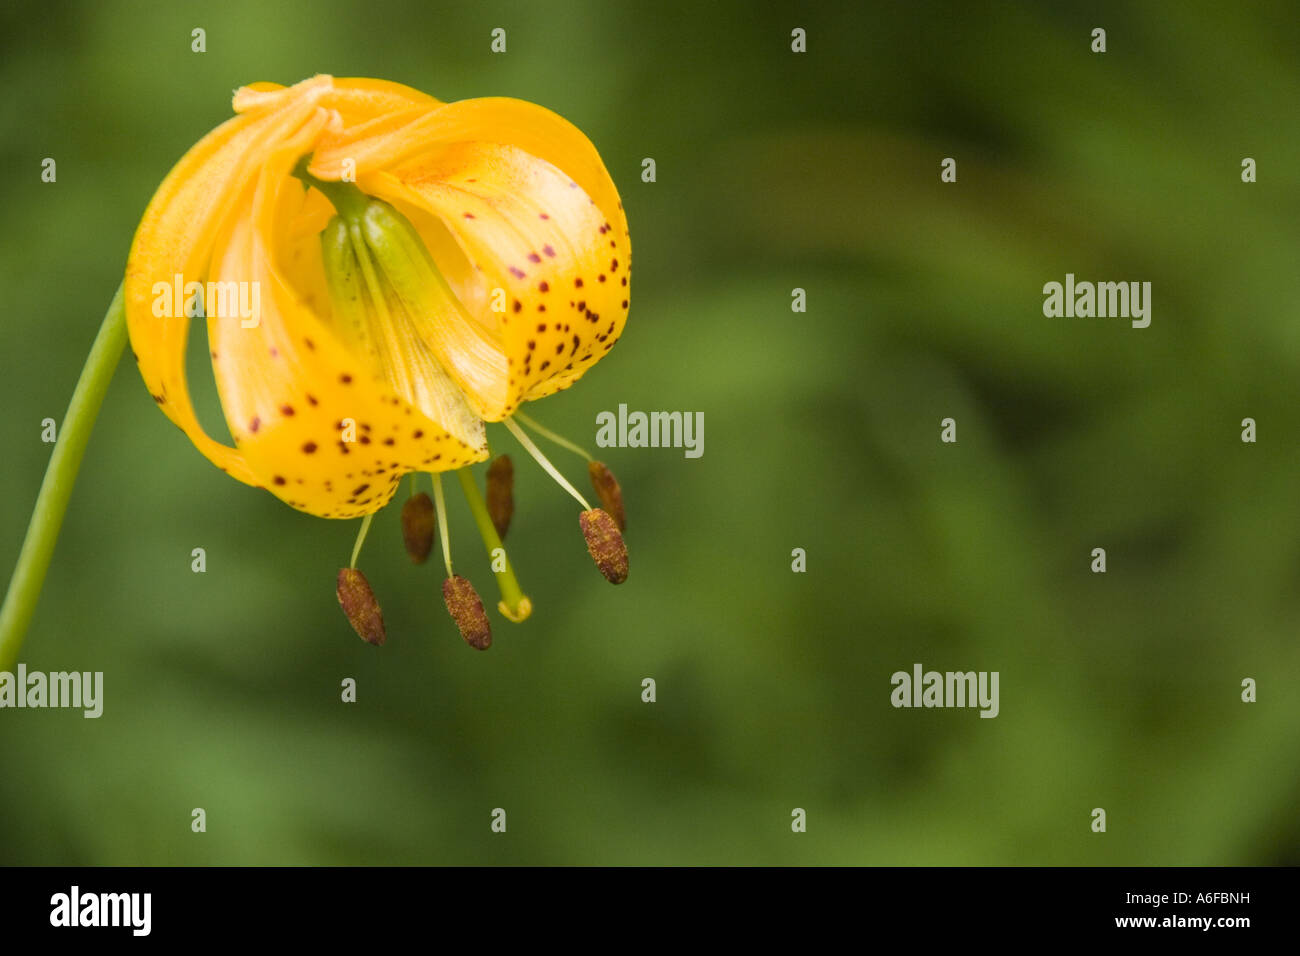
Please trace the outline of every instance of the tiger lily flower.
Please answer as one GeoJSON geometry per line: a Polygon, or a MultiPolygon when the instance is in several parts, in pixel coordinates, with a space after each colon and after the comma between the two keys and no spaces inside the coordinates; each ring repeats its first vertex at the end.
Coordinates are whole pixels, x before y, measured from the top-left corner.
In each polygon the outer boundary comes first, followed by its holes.
{"type": "MultiPolygon", "coordinates": [[[[626,553],[616,521],[588,503],[555,471],[512,419],[521,405],[569,387],[612,348],[622,332],[629,308],[630,234],[615,185],[591,142],[572,124],[542,107],[510,98],[484,98],[445,103],[394,82],[318,76],[290,87],[258,82],[234,94],[235,115],[191,148],[162,183],[143,216],[130,251],[124,285],[126,324],[140,373],[159,407],[216,466],[243,483],[262,488],[297,510],[325,518],[367,518],[388,503],[408,473],[433,473],[439,520],[430,517],[427,496],[415,509],[424,543],[406,534],[413,560],[422,561],[435,525],[441,531],[448,574],[447,605],[472,646],[486,646],[482,616],[452,572],[439,475],[489,458],[485,423],[502,422],[585,507],[579,522],[596,565],[616,584],[626,576],[626,553]],[[191,317],[205,316],[214,377],[234,446],[210,436],[197,421],[186,380],[186,346],[191,317]]],[[[340,573],[339,598],[359,634],[372,643],[383,643],[382,619],[368,585],[355,567],[359,538],[351,567],[340,573]]],[[[531,609],[509,572],[497,570],[502,614],[520,621],[531,609]]],[[[489,550],[501,542],[467,470],[461,478],[489,550]]]]}

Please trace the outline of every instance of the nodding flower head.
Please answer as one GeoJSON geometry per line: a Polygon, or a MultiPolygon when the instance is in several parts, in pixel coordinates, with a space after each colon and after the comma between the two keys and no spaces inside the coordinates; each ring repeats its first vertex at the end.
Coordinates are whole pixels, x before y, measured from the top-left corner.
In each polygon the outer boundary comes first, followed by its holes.
{"type": "MultiPolygon", "coordinates": [[[[500,540],[510,523],[510,460],[489,475],[490,515],[466,466],[489,458],[486,423],[502,422],[584,508],[580,524],[593,557],[611,582],[625,578],[620,495],[616,520],[600,519],[519,428],[516,418],[580,451],[517,413],[521,405],[570,386],[611,349],[623,331],[630,299],[630,233],[615,186],[592,143],[570,123],[544,108],[512,98],[484,98],[445,103],[396,83],[318,76],[289,88],[260,82],[235,93],[235,116],[193,146],[162,183],[138,228],[127,265],[124,292],[129,339],[142,375],[158,406],[216,466],[242,482],[264,489],[298,510],[325,518],[365,518],[350,567],[339,573],[339,599],[358,633],[373,645],[384,642],[382,615],[355,561],[371,516],[390,501],[406,473],[432,473],[437,513],[422,491],[403,510],[403,532],[412,561],[424,562],[436,528],[442,537],[448,607],[471,646],[487,648],[491,632],[470,582],[452,572],[440,473],[457,469],[502,589],[501,614],[523,621],[532,605],[519,589],[500,540]],[[186,380],[186,342],[193,317],[206,317],[212,368],[233,446],[208,435],[197,420],[186,380]]],[[[603,465],[589,472],[601,501],[610,507],[613,477],[603,465]]]]}

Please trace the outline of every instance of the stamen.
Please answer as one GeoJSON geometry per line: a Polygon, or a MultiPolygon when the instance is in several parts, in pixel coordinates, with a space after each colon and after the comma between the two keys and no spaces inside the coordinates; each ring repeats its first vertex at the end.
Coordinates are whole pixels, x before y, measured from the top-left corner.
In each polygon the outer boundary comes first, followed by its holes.
{"type": "Polygon", "coordinates": [[[434,515],[433,503],[428,494],[422,492],[412,495],[404,504],[401,511],[401,523],[404,545],[408,555],[414,563],[421,564],[426,561],[431,551],[436,522],[434,515]]]}
{"type": "Polygon", "coordinates": [[[520,427],[510,418],[506,418],[502,422],[545,471],[582,505],[584,511],[591,511],[591,506],[549,461],[520,427]]]}
{"type": "Polygon", "coordinates": [[[386,633],[381,609],[363,573],[353,567],[341,569],[337,575],[336,593],[341,607],[357,634],[368,643],[379,647],[386,642],[386,633]]]}
{"type": "Polygon", "coordinates": [[[491,462],[487,474],[487,488],[486,499],[488,513],[499,536],[504,540],[509,528],[514,511],[513,490],[513,465],[509,455],[500,455],[491,462]]]}
{"type": "Polygon", "coordinates": [[[593,460],[593,456],[581,447],[539,424],[530,417],[518,411],[514,413],[513,418],[549,440],[581,456],[589,462],[593,460]]]}
{"type": "Polygon", "coordinates": [[[360,552],[368,532],[373,516],[373,512],[364,516],[361,527],[358,534],[351,557],[350,568],[355,569],[360,552]]]}
{"type": "Polygon", "coordinates": [[[621,584],[627,580],[629,566],[626,546],[613,518],[606,512],[600,509],[593,509],[580,514],[580,524],[590,554],[600,571],[610,583],[621,584]]]}
{"type": "Polygon", "coordinates": [[[498,609],[504,617],[516,623],[522,622],[530,616],[532,608],[530,599],[522,593],[510,561],[469,468],[462,468],[456,472],[490,558],[501,595],[498,609]],[[496,570],[498,548],[504,565],[504,570],[496,570]]]}
{"type": "Polygon", "coordinates": [[[621,533],[626,531],[626,517],[621,488],[617,480],[610,470],[603,462],[592,460],[588,462],[588,472],[593,486],[605,510],[612,515],[621,533]]]}
{"type": "Polygon", "coordinates": [[[491,630],[489,621],[480,599],[472,585],[467,579],[459,576],[451,576],[443,582],[444,601],[450,614],[455,621],[464,640],[472,647],[479,650],[487,650],[491,644],[491,630]]]}
{"type": "Polygon", "coordinates": [[[450,555],[449,536],[445,503],[440,474],[432,473],[434,496],[442,551],[448,578],[452,578],[454,574],[450,555]]]}
{"type": "Polygon", "coordinates": [[[579,455],[587,460],[589,477],[593,487],[600,499],[604,508],[615,519],[620,531],[626,531],[626,518],[620,485],[606,464],[597,460],[585,449],[541,425],[530,417],[521,412],[516,412],[513,417],[526,426],[555,443],[579,455]]]}

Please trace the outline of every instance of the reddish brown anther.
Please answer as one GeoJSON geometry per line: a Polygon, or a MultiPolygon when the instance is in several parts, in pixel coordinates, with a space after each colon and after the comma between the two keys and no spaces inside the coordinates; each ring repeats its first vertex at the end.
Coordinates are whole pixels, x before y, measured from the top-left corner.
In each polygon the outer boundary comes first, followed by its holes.
{"type": "Polygon", "coordinates": [[[337,596],[341,607],[357,634],[368,643],[381,647],[386,642],[386,633],[381,609],[370,586],[362,572],[354,568],[344,568],[339,571],[337,579],[337,596]]]}
{"type": "Polygon", "coordinates": [[[610,583],[621,584],[627,579],[629,566],[626,546],[613,517],[603,509],[592,509],[580,513],[580,524],[590,554],[600,571],[610,583]]]}
{"type": "Polygon", "coordinates": [[[409,498],[403,506],[401,513],[401,525],[405,548],[412,562],[419,564],[424,562],[430,554],[436,529],[436,519],[433,502],[427,493],[422,492],[409,498]]]}
{"type": "Polygon", "coordinates": [[[604,508],[614,519],[620,532],[626,532],[626,519],[621,488],[616,478],[603,462],[593,460],[588,463],[588,471],[592,485],[604,508]]]}
{"type": "Polygon", "coordinates": [[[450,615],[456,622],[462,637],[473,648],[484,651],[490,647],[492,638],[490,624],[481,600],[470,582],[463,577],[456,575],[446,579],[443,584],[443,596],[450,615]]]}
{"type": "Polygon", "coordinates": [[[509,455],[501,455],[492,461],[487,472],[487,483],[486,504],[487,510],[498,536],[504,541],[513,515],[514,506],[513,497],[513,466],[509,455]]]}

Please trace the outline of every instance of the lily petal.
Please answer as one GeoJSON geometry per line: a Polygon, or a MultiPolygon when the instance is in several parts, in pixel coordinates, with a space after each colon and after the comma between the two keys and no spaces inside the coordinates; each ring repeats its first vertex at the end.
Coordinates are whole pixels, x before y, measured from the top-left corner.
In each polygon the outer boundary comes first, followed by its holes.
{"type": "MultiPolygon", "coordinates": [[[[568,175],[549,163],[511,145],[466,142],[442,147],[390,172],[378,172],[358,177],[362,190],[390,201],[415,205],[438,216],[447,225],[487,285],[506,292],[505,313],[492,314],[508,364],[508,381],[503,400],[479,410],[489,422],[506,417],[524,400],[539,397],[572,382],[611,348],[624,327],[627,314],[628,238],[568,175]]],[[[616,203],[615,220],[622,226],[623,220],[616,203]]]]}
{"type": "Polygon", "coordinates": [[[241,481],[254,484],[255,478],[243,457],[230,447],[210,438],[196,419],[184,370],[190,316],[154,313],[155,283],[171,284],[179,274],[185,282],[202,280],[207,274],[218,232],[225,226],[269,148],[313,120],[319,125],[318,110],[309,97],[299,97],[277,111],[261,111],[229,120],[193,146],[167,176],[150,203],[137,230],[127,264],[125,279],[125,300],[129,336],[141,374],[162,411],[181,428],[206,457],[241,481]]]}
{"type": "Polygon", "coordinates": [[[309,301],[287,279],[274,238],[290,231],[289,223],[307,206],[307,194],[289,171],[320,131],[306,128],[265,156],[248,215],[236,221],[214,267],[214,279],[258,281],[262,310],[257,327],[245,329],[238,318],[209,318],[208,327],[217,384],[230,429],[259,483],[295,508],[325,517],[346,518],[374,512],[390,500],[403,474],[413,470],[445,470],[485,459],[488,454],[481,433],[473,444],[454,436],[394,391],[373,365],[348,347],[318,315],[321,301],[309,301]],[[345,441],[352,422],[355,441],[345,441]]]}

